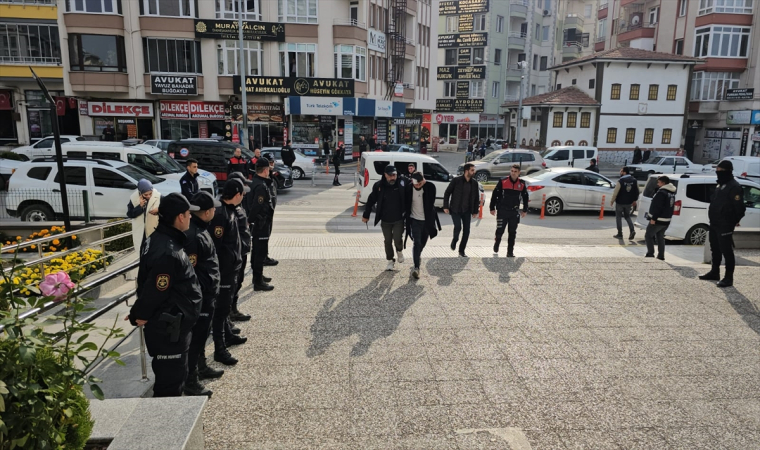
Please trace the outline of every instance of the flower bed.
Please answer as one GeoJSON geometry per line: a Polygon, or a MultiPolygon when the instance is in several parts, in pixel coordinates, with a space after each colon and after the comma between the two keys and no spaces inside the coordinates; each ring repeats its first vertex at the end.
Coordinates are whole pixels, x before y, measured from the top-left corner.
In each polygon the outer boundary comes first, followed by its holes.
{"type": "MultiPolygon", "coordinates": [[[[4,245],[8,246],[30,241],[41,238],[50,237],[62,234],[66,232],[65,227],[54,226],[49,229],[43,229],[30,235],[25,239],[21,236],[11,237],[4,235],[0,238],[0,242],[4,241],[4,245]]],[[[43,252],[48,252],[64,251],[74,247],[78,246],[78,237],[74,235],[70,237],[60,239],[54,239],[41,245],[43,252]]],[[[25,246],[18,251],[22,253],[37,252],[37,245],[25,246]]],[[[13,253],[13,250],[8,250],[3,253],[13,253]]]]}

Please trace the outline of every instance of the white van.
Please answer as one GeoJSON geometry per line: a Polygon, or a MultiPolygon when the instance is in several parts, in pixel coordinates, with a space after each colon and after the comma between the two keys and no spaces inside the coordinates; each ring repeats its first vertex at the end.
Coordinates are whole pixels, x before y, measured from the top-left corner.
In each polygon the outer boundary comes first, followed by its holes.
{"type": "Polygon", "coordinates": [[[598,149],[595,147],[579,146],[558,146],[554,147],[550,147],[540,153],[545,163],[545,167],[549,168],[554,167],[572,167],[584,169],[590,165],[591,159],[595,159],[598,164],[598,149]]]}
{"type": "MultiPolygon", "coordinates": [[[[136,166],[151,174],[163,179],[179,181],[187,169],[181,165],[159,148],[143,144],[134,144],[130,141],[120,142],[85,141],[62,144],[62,153],[70,160],[78,158],[89,158],[105,160],[116,160],[125,162],[136,166]]],[[[217,181],[215,175],[205,170],[199,170],[198,184],[200,190],[206,191],[215,196],[217,192],[217,181]]]]}
{"type": "Polygon", "coordinates": [[[754,156],[729,156],[721,159],[721,161],[727,160],[731,162],[733,166],[733,173],[735,177],[745,178],[756,183],[760,183],[760,157],[754,156]]]}

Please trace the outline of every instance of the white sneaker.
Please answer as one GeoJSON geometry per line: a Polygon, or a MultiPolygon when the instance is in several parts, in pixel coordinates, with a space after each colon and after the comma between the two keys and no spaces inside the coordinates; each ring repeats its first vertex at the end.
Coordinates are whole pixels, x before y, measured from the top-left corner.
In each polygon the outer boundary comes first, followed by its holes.
{"type": "Polygon", "coordinates": [[[399,263],[403,263],[404,261],[404,257],[402,251],[397,251],[397,259],[399,263]]]}
{"type": "Polygon", "coordinates": [[[412,271],[412,275],[415,279],[419,279],[420,271],[421,270],[417,267],[414,267],[412,271]]]}
{"type": "Polygon", "coordinates": [[[393,260],[389,260],[387,265],[386,267],[386,271],[393,271],[395,266],[395,262],[393,260]]]}

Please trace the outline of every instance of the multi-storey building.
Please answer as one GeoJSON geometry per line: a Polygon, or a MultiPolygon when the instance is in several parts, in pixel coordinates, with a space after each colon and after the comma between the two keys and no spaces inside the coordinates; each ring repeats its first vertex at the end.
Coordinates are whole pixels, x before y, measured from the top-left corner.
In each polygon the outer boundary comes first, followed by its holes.
{"type": "Polygon", "coordinates": [[[61,44],[59,33],[57,3],[53,0],[0,0],[0,146],[14,145],[36,141],[45,136],[52,134],[52,120],[57,120],[62,134],[79,134],[79,120],[76,99],[64,99],[64,69],[62,65],[61,44]],[[56,97],[57,114],[52,112],[39,87],[32,77],[30,66],[44,81],[51,94],[56,97]]]}
{"type": "Polygon", "coordinates": [[[588,56],[594,52],[595,44],[597,37],[597,16],[598,0],[563,0],[558,2],[557,22],[558,26],[557,44],[555,48],[555,59],[557,63],[588,56]]]}

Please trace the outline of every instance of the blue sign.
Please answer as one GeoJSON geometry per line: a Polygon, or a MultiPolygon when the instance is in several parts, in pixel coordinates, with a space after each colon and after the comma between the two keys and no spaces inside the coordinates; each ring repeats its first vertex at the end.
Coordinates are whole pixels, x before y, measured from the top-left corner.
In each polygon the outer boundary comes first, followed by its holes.
{"type": "Polygon", "coordinates": [[[355,116],[357,111],[356,110],[356,99],[352,97],[348,98],[343,98],[343,116],[355,116]]]}
{"type": "Polygon", "coordinates": [[[756,125],[760,125],[760,110],[756,110],[752,111],[750,124],[756,125]]]}

